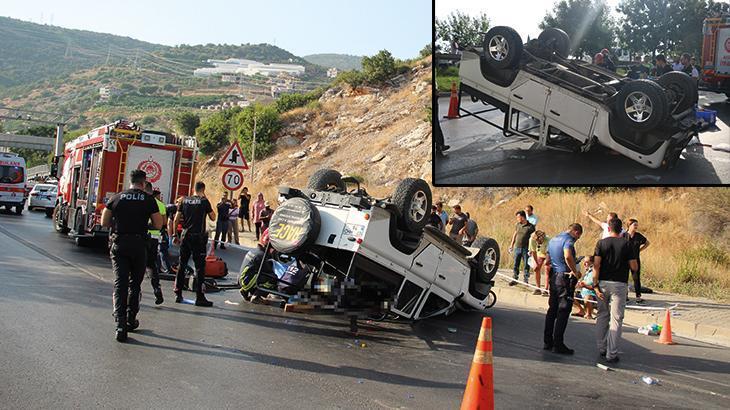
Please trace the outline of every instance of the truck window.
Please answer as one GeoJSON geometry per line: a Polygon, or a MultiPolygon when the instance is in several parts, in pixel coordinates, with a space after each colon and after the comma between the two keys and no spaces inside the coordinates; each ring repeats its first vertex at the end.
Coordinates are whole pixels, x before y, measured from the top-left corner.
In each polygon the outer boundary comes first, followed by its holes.
{"type": "Polygon", "coordinates": [[[0,183],[16,184],[24,182],[24,170],[22,167],[6,165],[0,165],[0,183]]]}

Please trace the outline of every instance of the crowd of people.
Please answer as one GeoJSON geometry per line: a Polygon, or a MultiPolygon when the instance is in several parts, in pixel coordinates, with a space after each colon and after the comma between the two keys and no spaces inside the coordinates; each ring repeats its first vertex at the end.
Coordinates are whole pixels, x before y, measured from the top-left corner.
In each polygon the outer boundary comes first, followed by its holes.
{"type": "MultiPolygon", "coordinates": [[[[664,54],[658,54],[653,58],[647,55],[643,57],[636,55],[628,69],[627,77],[634,79],[638,79],[650,77],[658,77],[672,71],[678,71],[686,73],[694,79],[699,81],[699,70],[696,62],[696,58],[687,53],[684,53],[675,57],[671,65],[668,63],[667,58],[664,54]]],[[[612,72],[616,72],[617,66],[608,49],[603,49],[593,57],[592,63],[612,72]]]]}

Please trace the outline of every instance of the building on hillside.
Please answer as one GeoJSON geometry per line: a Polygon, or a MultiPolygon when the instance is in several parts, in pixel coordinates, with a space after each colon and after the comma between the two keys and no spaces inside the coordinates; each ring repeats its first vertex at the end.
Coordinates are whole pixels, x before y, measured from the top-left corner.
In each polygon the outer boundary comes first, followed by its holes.
{"type": "Polygon", "coordinates": [[[283,73],[292,76],[299,77],[305,73],[305,66],[294,64],[270,63],[262,63],[252,60],[230,58],[226,60],[220,60],[210,59],[206,61],[214,67],[207,67],[194,70],[193,74],[196,77],[226,76],[227,81],[232,82],[237,82],[236,77],[240,75],[247,76],[259,75],[268,76],[275,76],[283,73]]]}
{"type": "Polygon", "coordinates": [[[338,75],[339,74],[339,70],[337,68],[333,67],[334,68],[329,68],[327,71],[327,77],[330,78],[336,78],[338,75]]]}

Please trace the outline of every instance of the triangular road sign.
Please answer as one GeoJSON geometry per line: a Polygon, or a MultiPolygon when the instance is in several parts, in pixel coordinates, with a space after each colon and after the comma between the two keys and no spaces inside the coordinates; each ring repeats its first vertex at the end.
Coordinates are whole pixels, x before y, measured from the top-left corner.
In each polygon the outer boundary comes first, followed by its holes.
{"type": "Polygon", "coordinates": [[[219,167],[230,168],[245,169],[249,169],[241,148],[237,141],[233,142],[221,159],[219,163],[219,167]]]}

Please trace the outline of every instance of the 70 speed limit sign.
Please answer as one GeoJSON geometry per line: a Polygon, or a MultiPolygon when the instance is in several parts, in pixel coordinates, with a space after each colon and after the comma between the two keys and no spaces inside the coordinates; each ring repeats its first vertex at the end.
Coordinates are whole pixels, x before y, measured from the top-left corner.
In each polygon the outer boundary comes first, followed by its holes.
{"type": "Polygon", "coordinates": [[[222,182],[225,188],[231,191],[234,191],[240,189],[243,183],[243,175],[238,169],[230,168],[223,173],[222,178],[222,182]]]}

